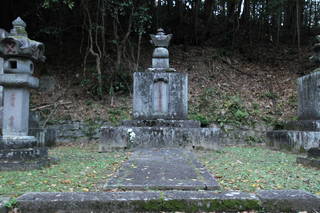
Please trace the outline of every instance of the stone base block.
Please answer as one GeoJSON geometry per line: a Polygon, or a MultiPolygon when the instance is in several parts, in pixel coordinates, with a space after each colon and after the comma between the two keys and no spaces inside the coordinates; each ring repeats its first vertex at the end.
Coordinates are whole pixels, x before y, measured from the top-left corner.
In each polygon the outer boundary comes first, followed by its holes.
{"type": "Polygon", "coordinates": [[[42,168],[50,165],[50,159],[46,158],[42,158],[40,159],[29,161],[10,161],[0,160],[0,171],[22,171],[38,169],[42,169],[42,168]]]}
{"type": "Polygon", "coordinates": [[[124,126],[131,127],[171,127],[190,128],[200,128],[200,124],[201,125],[199,121],[191,120],[163,120],[160,119],[156,120],[128,120],[122,121],[122,125],[124,126]]]}
{"type": "Polygon", "coordinates": [[[3,149],[17,149],[32,148],[37,146],[37,139],[33,136],[3,136],[1,137],[0,138],[0,150],[3,149]]]}
{"type": "Polygon", "coordinates": [[[305,165],[303,166],[308,166],[318,168],[320,169],[320,159],[311,158],[299,157],[297,159],[297,163],[300,164],[305,165]]]}
{"type": "Polygon", "coordinates": [[[45,147],[38,147],[40,148],[35,148],[17,149],[0,149],[0,160],[12,161],[19,160],[32,160],[42,158],[46,158],[48,155],[48,149],[45,147]]]}
{"type": "Polygon", "coordinates": [[[267,139],[268,137],[267,146],[268,146],[274,149],[281,150],[285,150],[295,152],[295,153],[304,152],[310,149],[310,148],[319,147],[320,143],[320,132],[306,131],[292,131],[283,130],[279,131],[272,131],[267,133],[267,139]]]}
{"type": "Polygon", "coordinates": [[[131,127],[123,126],[115,127],[107,126],[101,128],[100,147],[100,152],[111,151],[117,149],[143,148],[160,147],[181,147],[193,149],[202,149],[215,150],[219,149],[219,141],[221,132],[219,128],[185,128],[163,127],[131,127]]]}

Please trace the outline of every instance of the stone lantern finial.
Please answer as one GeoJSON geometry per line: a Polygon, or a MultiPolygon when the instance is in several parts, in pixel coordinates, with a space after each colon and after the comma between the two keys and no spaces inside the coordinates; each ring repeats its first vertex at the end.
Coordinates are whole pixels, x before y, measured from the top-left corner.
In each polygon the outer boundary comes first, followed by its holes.
{"type": "Polygon", "coordinates": [[[12,22],[13,28],[10,33],[15,36],[23,36],[27,37],[28,35],[25,29],[27,25],[26,24],[19,16],[17,19],[16,19],[12,22]]]}
{"type": "Polygon", "coordinates": [[[32,40],[28,38],[28,35],[25,29],[26,25],[26,23],[19,17],[12,22],[13,26],[13,28],[7,36],[2,36],[3,38],[0,37],[0,56],[7,58],[12,57],[21,57],[31,59],[35,61],[43,61],[45,60],[44,51],[45,53],[45,48],[43,43],[32,40]]]}

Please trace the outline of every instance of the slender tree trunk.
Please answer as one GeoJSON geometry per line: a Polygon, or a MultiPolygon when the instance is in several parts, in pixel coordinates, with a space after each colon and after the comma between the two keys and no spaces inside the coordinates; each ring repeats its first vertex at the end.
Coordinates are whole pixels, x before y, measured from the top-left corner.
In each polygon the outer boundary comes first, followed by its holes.
{"type": "Polygon", "coordinates": [[[199,15],[201,0],[194,0],[193,11],[193,31],[194,43],[197,44],[199,43],[198,34],[199,19],[199,15]]]}
{"type": "Polygon", "coordinates": [[[299,61],[301,61],[301,43],[299,42],[301,42],[300,38],[301,40],[300,34],[301,30],[300,21],[301,14],[300,13],[300,7],[299,0],[296,0],[296,25],[297,29],[296,27],[297,33],[297,41],[298,49],[299,61]]]}

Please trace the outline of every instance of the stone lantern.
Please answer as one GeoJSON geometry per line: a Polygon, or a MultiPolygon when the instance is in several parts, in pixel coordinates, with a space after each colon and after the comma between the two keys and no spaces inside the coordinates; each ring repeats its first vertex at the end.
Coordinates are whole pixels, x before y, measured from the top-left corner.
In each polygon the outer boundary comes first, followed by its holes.
{"type": "Polygon", "coordinates": [[[47,163],[47,148],[43,147],[38,147],[37,139],[33,136],[28,136],[29,104],[30,88],[37,88],[39,84],[39,80],[32,76],[34,69],[33,61],[44,61],[44,46],[42,43],[29,39],[25,29],[26,24],[20,17],[13,21],[13,28],[8,35],[0,39],[0,54],[4,59],[3,67],[4,73],[0,75],[0,85],[4,87],[3,103],[4,101],[3,112],[3,123],[2,136],[0,142],[0,170],[9,170],[22,169],[37,168],[47,163]]]}

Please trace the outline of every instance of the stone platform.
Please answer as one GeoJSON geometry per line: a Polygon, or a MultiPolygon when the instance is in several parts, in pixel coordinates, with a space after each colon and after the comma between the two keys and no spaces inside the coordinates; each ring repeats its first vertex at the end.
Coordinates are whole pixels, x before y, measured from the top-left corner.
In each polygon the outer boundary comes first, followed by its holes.
{"type": "Polygon", "coordinates": [[[267,133],[267,139],[268,137],[267,145],[273,149],[290,151],[296,153],[305,152],[311,148],[318,147],[319,147],[320,143],[320,130],[319,132],[313,131],[306,131],[284,130],[278,130],[276,131],[271,131],[267,133]]]}
{"type": "Polygon", "coordinates": [[[32,136],[22,136],[8,137],[2,136],[0,139],[0,171],[9,171],[22,170],[39,169],[49,164],[48,151],[47,147],[43,147],[39,146],[36,138],[32,136]]]}
{"type": "Polygon", "coordinates": [[[251,212],[320,212],[320,198],[308,192],[297,190],[262,190],[255,194],[242,192],[224,192],[220,193],[207,191],[173,191],[121,192],[67,192],[63,193],[59,192],[37,193],[27,193],[17,198],[17,202],[20,212],[45,213],[56,213],[60,212],[69,213],[102,213],[111,212],[115,213],[130,212],[242,212],[246,211],[251,212]]]}
{"type": "Polygon", "coordinates": [[[101,128],[100,144],[99,149],[100,152],[110,151],[120,149],[142,148],[163,147],[178,147],[190,149],[197,149],[218,150],[220,137],[221,132],[219,128],[199,128],[200,124],[195,121],[165,121],[125,121],[123,126],[114,127],[110,126],[106,126],[101,128]],[[151,127],[147,125],[154,122],[151,127]],[[131,126],[128,124],[134,124],[131,126]]]}
{"type": "Polygon", "coordinates": [[[128,190],[216,190],[220,188],[212,175],[200,164],[193,153],[182,149],[174,148],[164,148],[160,149],[154,148],[152,149],[140,149],[133,152],[132,155],[128,161],[124,163],[117,173],[103,186],[104,190],[111,190],[115,189],[128,190]]]}

